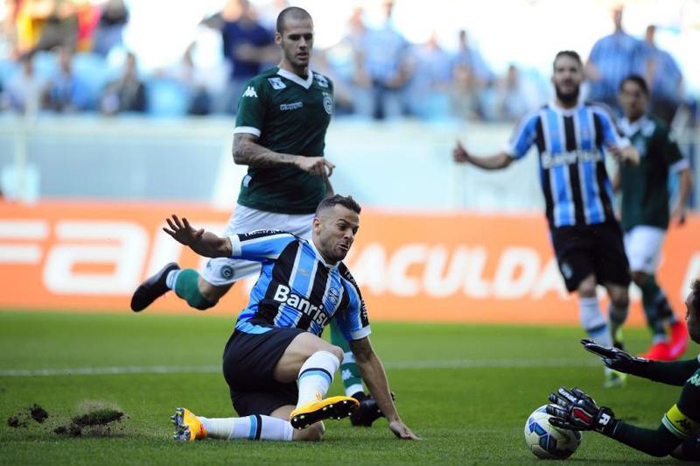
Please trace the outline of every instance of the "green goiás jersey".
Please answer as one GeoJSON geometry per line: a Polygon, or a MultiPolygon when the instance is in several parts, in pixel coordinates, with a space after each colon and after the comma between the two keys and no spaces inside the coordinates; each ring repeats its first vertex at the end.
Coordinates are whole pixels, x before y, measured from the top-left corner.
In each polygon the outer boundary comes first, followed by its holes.
{"type": "Polygon", "coordinates": [[[669,201],[670,197],[668,185],[669,174],[687,167],[689,162],[684,159],[677,144],[670,138],[668,128],[665,123],[647,114],[631,124],[627,119],[621,120],[620,127],[640,154],[640,163],[635,166],[624,164],[620,165],[621,209],[621,226],[625,232],[636,226],[643,225],[667,229],[669,222],[669,201]]]}
{"type": "MultiPolygon", "coordinates": [[[[323,157],[326,131],[334,108],[332,80],[310,70],[306,79],[288,71],[275,67],[256,76],[247,83],[240,99],[234,134],[247,133],[257,137],[256,143],[270,150],[281,153],[311,157],[323,157]]],[[[242,182],[238,203],[244,206],[268,212],[288,214],[313,214],[318,204],[326,195],[326,185],[324,177],[308,173],[292,165],[271,167],[250,167],[242,182]]]]}

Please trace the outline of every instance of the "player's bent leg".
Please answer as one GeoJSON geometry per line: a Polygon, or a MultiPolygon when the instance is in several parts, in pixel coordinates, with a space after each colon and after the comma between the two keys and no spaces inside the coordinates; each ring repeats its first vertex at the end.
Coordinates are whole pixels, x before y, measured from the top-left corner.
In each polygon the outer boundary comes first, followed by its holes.
{"type": "Polygon", "coordinates": [[[178,263],[172,262],[167,264],[155,274],[147,279],[135,290],[130,303],[131,309],[135,312],[139,312],[145,309],[153,303],[158,298],[164,294],[172,288],[169,284],[170,280],[172,283],[172,276],[181,272],[178,263]]]}
{"type": "Polygon", "coordinates": [[[292,436],[292,440],[297,441],[321,441],[325,432],[325,427],[323,422],[318,422],[300,430],[292,428],[288,420],[295,407],[291,405],[287,405],[281,407],[270,413],[270,416],[283,420],[289,425],[293,432],[292,436]]]}
{"type": "Polygon", "coordinates": [[[607,320],[603,314],[599,304],[596,292],[596,282],[595,275],[591,274],[583,279],[578,285],[577,290],[579,297],[579,303],[580,319],[582,326],[590,338],[602,345],[607,346],[612,346],[612,340],[607,320]]]}
{"type": "Polygon", "coordinates": [[[234,283],[227,284],[221,285],[215,285],[208,282],[203,277],[199,276],[198,283],[198,288],[201,295],[208,301],[215,304],[230,290],[234,283]]]}
{"type": "Polygon", "coordinates": [[[178,273],[173,288],[178,297],[179,297],[187,302],[189,306],[199,310],[205,310],[215,305],[217,303],[209,300],[202,294],[199,287],[200,277],[198,272],[192,269],[184,269],[178,273]]]}
{"type": "Polygon", "coordinates": [[[332,320],[330,325],[331,335],[331,343],[338,346],[343,350],[344,354],[340,367],[340,371],[346,395],[355,398],[360,404],[358,409],[354,411],[350,418],[352,426],[371,427],[372,423],[383,415],[376,402],[373,398],[365,394],[362,380],[358,366],[355,361],[354,356],[345,337],[341,333],[335,320],[332,320]]]}
{"type": "Polygon", "coordinates": [[[334,374],[338,370],[343,354],[342,349],[325,341],[311,333],[306,332],[298,334],[287,348],[273,370],[273,377],[280,383],[291,383],[296,377],[299,394],[296,408],[290,415],[290,422],[295,429],[303,429],[319,421],[326,419],[341,419],[352,414],[359,404],[357,400],[351,397],[343,396],[324,398],[332,382],[334,374]]]}
{"type": "Polygon", "coordinates": [[[610,298],[609,316],[611,327],[611,333],[613,337],[613,343],[617,345],[622,345],[621,328],[627,318],[629,310],[629,301],[628,286],[624,286],[612,283],[606,283],[605,287],[610,298]]]}
{"type": "Polygon", "coordinates": [[[335,319],[330,322],[330,340],[332,344],[340,347],[344,352],[340,368],[344,388],[347,396],[353,396],[359,392],[364,393],[364,389],[361,376],[357,365],[348,343],[338,327],[335,319]]]}
{"type": "Polygon", "coordinates": [[[307,332],[303,332],[296,336],[286,349],[282,356],[273,369],[273,377],[278,381],[284,383],[289,383],[297,380],[300,370],[310,357],[316,353],[321,351],[332,354],[338,361],[338,367],[343,356],[343,350],[339,347],[331,344],[311,333],[307,332]]]}

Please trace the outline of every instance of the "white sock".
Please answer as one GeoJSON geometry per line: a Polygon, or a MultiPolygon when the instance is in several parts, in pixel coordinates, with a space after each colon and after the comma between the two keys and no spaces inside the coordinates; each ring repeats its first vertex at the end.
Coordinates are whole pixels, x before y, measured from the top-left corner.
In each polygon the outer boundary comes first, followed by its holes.
{"type": "Polygon", "coordinates": [[[263,415],[252,415],[247,417],[235,418],[207,418],[200,416],[197,417],[203,424],[208,436],[212,438],[229,440],[234,439],[265,440],[291,441],[293,436],[293,429],[291,425],[288,421],[281,419],[263,415]]]}
{"type": "Polygon", "coordinates": [[[606,346],[611,347],[613,343],[608,323],[600,308],[598,300],[595,296],[588,298],[579,298],[580,318],[582,326],[586,331],[589,337],[602,346],[606,346]]]}
{"type": "Polygon", "coordinates": [[[307,359],[300,369],[298,380],[299,399],[298,399],[297,408],[311,401],[324,397],[333,380],[333,376],[340,366],[340,360],[333,354],[327,351],[318,351],[307,359]]]}
{"type": "Polygon", "coordinates": [[[174,290],[177,279],[181,271],[180,269],[176,269],[178,270],[173,270],[169,272],[166,278],[166,285],[169,289],[174,290]]]}

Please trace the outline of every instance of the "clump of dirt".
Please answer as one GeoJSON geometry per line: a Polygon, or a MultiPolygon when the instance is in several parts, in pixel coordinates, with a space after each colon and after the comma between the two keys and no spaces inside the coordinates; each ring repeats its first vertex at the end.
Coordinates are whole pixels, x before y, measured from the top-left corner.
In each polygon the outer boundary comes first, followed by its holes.
{"type": "Polygon", "coordinates": [[[8,426],[15,428],[26,427],[27,425],[26,419],[22,418],[18,413],[18,415],[14,415],[9,417],[7,421],[8,426]]]}
{"type": "Polygon", "coordinates": [[[49,413],[39,405],[35,403],[32,406],[25,408],[14,415],[8,418],[7,422],[8,426],[15,428],[20,428],[27,427],[30,420],[33,420],[40,424],[44,422],[49,417],[49,413]]]}
{"type": "Polygon", "coordinates": [[[47,411],[37,404],[35,404],[28,408],[29,414],[33,420],[40,424],[44,422],[49,416],[49,414],[47,411]]]}
{"type": "Polygon", "coordinates": [[[84,435],[99,436],[109,436],[113,435],[113,429],[117,423],[126,417],[125,413],[113,408],[98,408],[81,415],[74,416],[69,424],[57,427],[53,432],[59,435],[67,435],[72,437],[76,437],[84,435]]]}

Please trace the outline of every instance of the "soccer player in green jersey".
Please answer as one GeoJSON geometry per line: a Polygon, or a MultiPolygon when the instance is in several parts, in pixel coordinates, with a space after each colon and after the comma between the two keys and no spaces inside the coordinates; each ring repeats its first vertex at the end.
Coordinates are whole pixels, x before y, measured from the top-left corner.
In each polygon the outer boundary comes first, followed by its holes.
{"type": "MultiPolygon", "coordinates": [[[[314,39],[313,21],[308,12],[298,7],[290,7],[283,10],[277,18],[275,40],[283,54],[279,65],[252,78],[246,85],[239,102],[233,146],[234,163],[250,167],[242,182],[237,206],[224,231],[224,236],[262,229],[282,229],[305,239],[311,238],[311,224],[320,201],[333,194],[329,179],[335,166],[324,157],[325,136],[333,111],[333,84],[330,79],[309,69],[314,39]]],[[[192,307],[201,310],[213,307],[237,280],[260,273],[260,263],[226,258],[215,258],[208,261],[201,275],[193,269],[182,269],[175,263],[170,263],[139,286],[132,297],[131,310],[138,312],[146,308],[156,299],[171,289],[192,307]]],[[[365,396],[359,370],[348,344],[335,326],[331,324],[331,341],[345,351],[345,357],[340,367],[346,394],[360,400],[360,407],[351,418],[353,425],[368,426],[382,414],[374,399],[365,396]]]]}
{"type": "MultiPolygon", "coordinates": [[[[615,370],[650,379],[654,381],[682,387],[679,399],[662,418],[661,423],[656,430],[638,427],[616,418],[612,410],[607,407],[598,407],[594,400],[580,389],[561,388],[549,397],[551,404],[547,406],[547,412],[554,417],[549,420],[553,426],[577,430],[594,430],[645,453],[660,457],[670,454],[678,459],[700,462],[700,357],[684,361],[662,362],[632,356],[619,349],[597,345],[592,340],[582,340],[584,347],[602,358],[605,365],[615,370]]],[[[687,309],[686,320],[690,338],[700,344],[700,280],[695,280],[685,304],[687,309]]]]}
{"type": "Polygon", "coordinates": [[[647,84],[641,76],[631,75],[620,84],[619,101],[625,115],[618,125],[640,154],[640,165],[620,165],[615,184],[621,188],[621,225],[625,233],[625,247],[630,266],[633,281],[641,288],[644,311],[653,334],[652,347],[643,355],[649,359],[664,360],[674,360],[681,356],[687,346],[687,334],[684,323],[676,318],[663,292],[656,281],[655,274],[664,237],[672,216],[679,225],[684,223],[687,201],[690,193],[692,181],[688,160],[683,158],[677,144],[670,138],[668,127],[659,119],[647,113],[649,94],[647,84]],[[668,176],[675,173],[680,173],[680,189],[673,211],[669,214],[669,201],[668,176]],[[667,324],[670,328],[670,341],[666,332],[667,324]]]}

